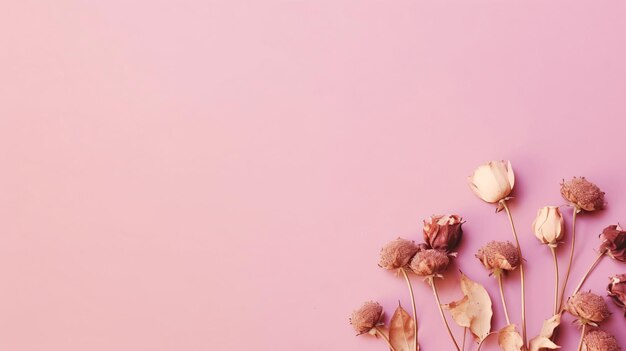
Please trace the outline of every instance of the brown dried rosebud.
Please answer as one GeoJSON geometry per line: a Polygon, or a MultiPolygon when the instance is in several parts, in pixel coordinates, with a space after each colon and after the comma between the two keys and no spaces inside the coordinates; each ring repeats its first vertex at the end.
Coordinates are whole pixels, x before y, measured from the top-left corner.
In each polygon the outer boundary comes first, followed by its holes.
{"type": "Polygon", "coordinates": [[[431,248],[448,252],[453,251],[459,244],[463,234],[462,227],[463,221],[461,217],[457,215],[434,215],[424,221],[423,233],[425,241],[431,248]]]}
{"type": "Polygon", "coordinates": [[[432,249],[428,249],[417,253],[410,262],[410,267],[413,272],[419,276],[429,277],[439,275],[445,271],[449,264],[450,260],[447,254],[443,251],[432,249]]]}
{"type": "Polygon", "coordinates": [[[625,309],[625,318],[626,316],[626,274],[621,274],[608,278],[610,279],[610,283],[607,288],[608,295],[612,298],[615,304],[620,307],[625,309]]]}
{"type": "Polygon", "coordinates": [[[609,256],[617,260],[622,262],[626,262],[626,231],[623,231],[619,225],[612,225],[605,228],[600,235],[601,242],[600,251],[605,253],[609,256]]]}
{"type": "Polygon", "coordinates": [[[482,248],[478,250],[476,256],[487,269],[496,272],[503,270],[513,270],[517,268],[521,261],[518,248],[509,242],[503,242],[491,241],[482,248]]]}
{"type": "Polygon", "coordinates": [[[583,350],[590,351],[617,351],[621,350],[621,349],[617,342],[616,338],[612,335],[600,329],[596,329],[586,333],[583,340],[583,350]]]}
{"type": "Polygon", "coordinates": [[[418,246],[414,242],[400,238],[399,238],[388,243],[381,249],[379,266],[389,270],[398,269],[407,266],[412,258],[419,250],[418,246]]]}
{"type": "Polygon", "coordinates": [[[587,211],[602,210],[606,205],[604,197],[605,193],[600,190],[596,185],[590,182],[583,177],[574,177],[572,180],[561,183],[561,194],[565,200],[569,201],[572,205],[576,206],[577,210],[581,209],[587,211]]]}
{"type": "Polygon", "coordinates": [[[579,292],[568,299],[565,308],[568,312],[579,319],[582,324],[590,324],[595,326],[610,316],[610,313],[607,305],[605,301],[602,297],[590,292],[579,292]]]}
{"type": "Polygon", "coordinates": [[[375,326],[381,325],[381,321],[383,313],[383,308],[378,302],[368,301],[363,304],[360,308],[352,313],[350,320],[350,324],[352,325],[359,335],[366,333],[375,333],[375,326]]]}

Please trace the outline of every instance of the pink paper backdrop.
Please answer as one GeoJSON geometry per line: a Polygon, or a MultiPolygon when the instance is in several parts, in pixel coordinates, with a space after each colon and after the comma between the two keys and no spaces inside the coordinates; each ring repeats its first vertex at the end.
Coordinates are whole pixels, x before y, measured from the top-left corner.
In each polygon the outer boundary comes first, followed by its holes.
{"type": "MultiPolygon", "coordinates": [[[[623,157],[626,104],[626,4],[622,1],[207,1],[35,1],[5,1],[0,12],[0,164],[0,349],[13,351],[144,350],[385,350],[383,343],[367,337],[355,338],[347,317],[363,300],[378,299],[390,313],[398,302],[410,306],[404,283],[376,266],[380,246],[398,236],[420,239],[421,220],[433,213],[458,212],[466,218],[466,235],[457,263],[442,286],[442,300],[459,299],[457,267],[487,286],[497,307],[494,328],[504,325],[495,283],[473,257],[476,250],[490,239],[511,240],[506,217],[476,198],[466,186],[466,178],[478,164],[491,159],[511,158],[518,178],[512,206],[528,263],[529,333],[534,335],[551,310],[553,288],[551,255],[529,232],[536,210],[544,204],[562,204],[558,189],[561,178],[584,174],[607,191],[608,210],[579,219],[579,249],[572,278],[576,281],[593,257],[599,231],[608,224],[626,220],[626,162],[623,157]]],[[[428,287],[415,278],[423,350],[451,350],[428,287]]],[[[626,271],[626,266],[605,260],[585,287],[603,295],[608,275],[626,271]]],[[[574,349],[579,337],[568,316],[561,338],[565,351],[574,349]]],[[[614,334],[624,330],[625,317],[611,304],[614,315],[606,325],[614,334]]],[[[511,306],[518,305],[517,274],[505,282],[511,306]]],[[[519,323],[519,309],[512,307],[512,318],[519,323]]],[[[497,349],[492,341],[483,350],[497,349]]],[[[624,333],[616,337],[626,346],[624,333]]]]}

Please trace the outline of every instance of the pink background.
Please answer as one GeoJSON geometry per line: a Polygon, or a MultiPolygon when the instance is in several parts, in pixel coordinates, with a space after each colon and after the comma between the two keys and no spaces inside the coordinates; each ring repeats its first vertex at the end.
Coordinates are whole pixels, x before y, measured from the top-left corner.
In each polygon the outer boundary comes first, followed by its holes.
{"type": "MultiPolygon", "coordinates": [[[[467,219],[465,240],[460,250],[459,266],[472,278],[487,285],[496,306],[495,329],[504,325],[495,284],[473,256],[477,249],[491,239],[511,240],[506,217],[473,196],[465,181],[476,165],[491,159],[511,158],[518,178],[512,206],[528,262],[529,334],[534,335],[551,310],[553,289],[551,255],[530,233],[530,225],[540,205],[563,203],[558,191],[561,178],[584,174],[607,191],[608,210],[579,218],[580,252],[575,261],[574,282],[594,257],[599,230],[626,217],[626,164],[623,157],[626,104],[626,4],[622,1],[225,1],[5,1],[0,12],[0,164],[0,350],[82,350],[385,350],[383,343],[367,337],[355,338],[347,316],[366,299],[380,300],[390,314],[398,301],[410,306],[403,282],[376,266],[380,246],[398,236],[420,239],[421,220],[433,213],[457,212],[467,219]]],[[[427,286],[415,278],[424,351],[451,349],[427,286]]],[[[608,275],[626,271],[626,266],[605,260],[586,286],[603,295],[608,275]]],[[[447,302],[460,297],[455,266],[442,286],[442,299],[447,302]]],[[[561,339],[566,350],[574,349],[579,334],[567,318],[561,339]]],[[[517,273],[506,280],[507,295],[514,307],[518,299],[517,273]]],[[[625,330],[626,320],[612,304],[614,314],[607,326],[611,331],[625,330]]],[[[513,307],[512,318],[519,322],[519,310],[513,307]]],[[[497,349],[491,341],[484,350],[497,349]]],[[[617,337],[626,346],[626,335],[617,337]]]]}

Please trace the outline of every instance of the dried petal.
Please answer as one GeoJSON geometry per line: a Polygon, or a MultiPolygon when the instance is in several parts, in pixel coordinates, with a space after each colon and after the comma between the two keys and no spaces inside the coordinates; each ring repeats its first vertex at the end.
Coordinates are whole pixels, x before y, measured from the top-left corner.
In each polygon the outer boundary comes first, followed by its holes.
{"type": "Polygon", "coordinates": [[[568,312],[579,319],[582,324],[588,324],[595,325],[603,321],[610,316],[610,312],[606,303],[602,297],[590,292],[584,292],[580,291],[568,299],[565,308],[568,312]]]}
{"type": "Polygon", "coordinates": [[[519,266],[521,259],[520,261],[519,249],[509,242],[503,242],[491,241],[477,252],[476,256],[483,264],[486,268],[492,271],[503,270],[514,270],[519,266]]]}
{"type": "Polygon", "coordinates": [[[367,301],[359,309],[353,312],[350,319],[350,323],[354,328],[357,331],[358,335],[372,332],[377,325],[379,325],[382,317],[383,309],[379,303],[371,301],[367,301]]]}
{"type": "Polygon", "coordinates": [[[389,337],[391,345],[394,347],[395,351],[415,351],[415,320],[399,305],[391,318],[389,326],[389,337]]]}
{"type": "Polygon", "coordinates": [[[449,252],[453,251],[459,244],[463,233],[462,228],[463,221],[461,217],[457,215],[434,215],[424,221],[423,233],[425,242],[432,248],[449,252]]]}
{"type": "Polygon", "coordinates": [[[448,255],[443,251],[432,249],[421,251],[414,256],[410,263],[410,268],[415,274],[426,277],[439,275],[447,269],[450,261],[448,255]]]}
{"type": "Polygon", "coordinates": [[[596,329],[586,333],[583,340],[583,348],[587,351],[617,351],[621,350],[614,336],[600,329],[596,329]]]}
{"type": "Polygon", "coordinates": [[[619,225],[611,225],[606,227],[600,235],[601,243],[600,248],[600,252],[606,252],[607,255],[617,260],[622,262],[626,262],[626,231],[623,231],[619,225]]]}
{"type": "Polygon", "coordinates": [[[515,324],[511,324],[501,329],[498,333],[498,343],[502,351],[520,351],[523,346],[523,341],[521,336],[516,330],[515,324]]]}
{"type": "Polygon", "coordinates": [[[594,211],[603,209],[606,205],[604,197],[605,193],[600,190],[596,185],[590,182],[583,177],[575,177],[569,181],[563,181],[561,184],[561,194],[565,200],[569,201],[573,205],[580,209],[587,211],[594,211]]]}
{"type": "Polygon", "coordinates": [[[561,313],[559,313],[544,321],[540,334],[536,337],[530,340],[529,344],[530,348],[530,351],[537,351],[544,348],[551,349],[556,349],[561,347],[556,345],[551,339],[555,329],[560,325],[561,319],[561,313]]]}
{"type": "Polygon", "coordinates": [[[481,342],[490,332],[491,328],[491,319],[493,314],[492,307],[492,303],[489,295],[485,288],[480,284],[470,280],[465,274],[461,274],[461,287],[464,297],[460,300],[452,302],[444,306],[449,309],[452,316],[456,323],[462,327],[469,328],[473,335],[481,342]]]}
{"type": "Polygon", "coordinates": [[[490,203],[496,203],[508,197],[514,186],[515,179],[512,167],[510,161],[491,161],[486,164],[479,166],[469,178],[470,187],[477,196],[483,200],[490,203]]]}
{"type": "Polygon", "coordinates": [[[535,235],[542,243],[547,244],[555,248],[564,235],[564,220],[558,207],[554,206],[545,206],[539,210],[537,216],[532,225],[535,235]]]}
{"type": "Polygon", "coordinates": [[[397,269],[407,266],[410,261],[419,250],[418,246],[414,242],[400,238],[399,238],[386,244],[381,250],[379,266],[388,270],[397,269]]]}
{"type": "Polygon", "coordinates": [[[612,299],[616,305],[624,309],[625,309],[625,318],[626,316],[626,274],[621,274],[610,278],[611,281],[607,288],[608,294],[612,299]]]}

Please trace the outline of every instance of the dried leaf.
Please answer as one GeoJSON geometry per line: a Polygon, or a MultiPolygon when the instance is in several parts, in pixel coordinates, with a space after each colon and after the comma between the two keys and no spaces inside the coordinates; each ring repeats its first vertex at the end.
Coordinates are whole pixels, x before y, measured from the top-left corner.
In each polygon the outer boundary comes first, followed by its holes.
{"type": "Polygon", "coordinates": [[[461,287],[464,297],[460,300],[449,303],[445,307],[450,310],[452,317],[459,326],[469,328],[473,335],[480,341],[484,339],[489,333],[491,329],[491,319],[493,314],[492,309],[492,302],[486,290],[482,285],[470,280],[465,274],[461,274],[461,287]]]}
{"type": "Polygon", "coordinates": [[[399,305],[395,311],[390,321],[389,330],[389,337],[391,345],[394,347],[395,351],[415,351],[415,320],[399,305]]]}
{"type": "Polygon", "coordinates": [[[560,325],[561,319],[561,314],[559,313],[544,321],[540,334],[536,337],[530,340],[529,344],[530,348],[530,351],[537,351],[544,348],[551,349],[561,348],[549,339],[552,337],[552,336],[555,329],[560,325]]]}
{"type": "Polygon", "coordinates": [[[523,341],[521,336],[516,330],[515,324],[511,324],[501,329],[498,333],[498,343],[502,351],[521,351],[523,345],[523,341]]]}

